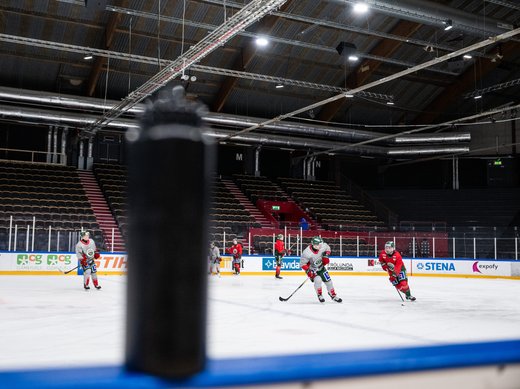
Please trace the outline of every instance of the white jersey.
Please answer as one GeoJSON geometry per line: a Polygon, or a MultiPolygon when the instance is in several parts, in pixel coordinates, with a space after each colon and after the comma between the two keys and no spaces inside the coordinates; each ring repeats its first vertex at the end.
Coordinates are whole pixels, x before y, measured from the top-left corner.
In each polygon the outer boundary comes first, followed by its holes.
{"type": "Polygon", "coordinates": [[[328,252],[330,253],[331,249],[329,245],[325,243],[321,243],[318,250],[316,252],[312,247],[312,245],[310,245],[303,251],[301,256],[300,263],[301,267],[302,267],[308,264],[310,269],[316,272],[323,269],[324,266],[322,262],[322,257],[328,252]]]}
{"type": "Polygon", "coordinates": [[[76,253],[77,257],[80,261],[84,258],[84,254],[86,257],[88,262],[89,261],[94,260],[94,255],[96,251],[96,247],[95,242],[91,239],[89,239],[88,243],[86,243],[82,240],[79,241],[76,246],[76,253]]]}
{"type": "Polygon", "coordinates": [[[220,259],[220,252],[218,247],[217,246],[213,246],[215,247],[209,249],[209,257],[211,262],[215,262],[219,257],[220,259]]]}

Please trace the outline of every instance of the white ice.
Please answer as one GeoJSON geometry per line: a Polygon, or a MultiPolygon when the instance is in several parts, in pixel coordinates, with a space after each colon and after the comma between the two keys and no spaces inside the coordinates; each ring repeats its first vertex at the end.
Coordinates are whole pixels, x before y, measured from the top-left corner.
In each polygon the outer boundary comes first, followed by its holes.
{"type": "MultiPolygon", "coordinates": [[[[311,353],[483,341],[520,339],[520,280],[412,277],[409,284],[418,301],[401,306],[401,300],[386,278],[379,276],[333,276],[336,291],[344,300],[341,305],[328,299],[321,305],[317,299],[312,284],[308,281],[288,302],[280,302],[278,296],[288,297],[304,279],[303,275],[287,276],[282,280],[264,276],[237,276],[211,277],[209,281],[208,354],[211,358],[311,353]]],[[[115,276],[100,277],[103,290],[83,291],[81,278],[76,276],[0,276],[0,370],[122,364],[124,351],[125,277],[115,276]]]]}

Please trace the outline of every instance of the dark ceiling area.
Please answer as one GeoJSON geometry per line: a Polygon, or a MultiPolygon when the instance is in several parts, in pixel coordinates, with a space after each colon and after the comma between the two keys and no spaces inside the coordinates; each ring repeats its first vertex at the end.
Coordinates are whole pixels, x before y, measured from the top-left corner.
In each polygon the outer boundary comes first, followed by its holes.
{"type": "Polygon", "coordinates": [[[136,125],[135,114],[141,110],[143,101],[164,86],[183,85],[189,98],[200,100],[208,107],[209,132],[221,141],[299,149],[314,148],[328,153],[339,152],[400,158],[411,158],[469,152],[471,134],[459,124],[478,123],[484,120],[514,122],[520,97],[520,2],[511,0],[430,0],[365,1],[366,11],[358,1],[340,0],[316,1],[234,0],[137,1],[131,0],[86,1],[80,0],[3,0],[0,5],[0,121],[39,125],[71,126],[91,134],[104,129],[120,131],[136,125]]]}

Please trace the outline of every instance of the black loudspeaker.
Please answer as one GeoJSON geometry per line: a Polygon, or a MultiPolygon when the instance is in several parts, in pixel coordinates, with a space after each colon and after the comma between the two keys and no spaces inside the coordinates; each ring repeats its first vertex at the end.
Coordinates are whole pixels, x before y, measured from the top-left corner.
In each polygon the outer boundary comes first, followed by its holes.
{"type": "Polygon", "coordinates": [[[87,8],[101,11],[105,10],[107,3],[107,1],[105,0],[84,0],[85,6],[87,8]]]}
{"type": "Polygon", "coordinates": [[[356,52],[357,50],[356,46],[354,44],[347,42],[340,42],[336,49],[337,50],[339,55],[342,56],[347,56],[356,52]]]}

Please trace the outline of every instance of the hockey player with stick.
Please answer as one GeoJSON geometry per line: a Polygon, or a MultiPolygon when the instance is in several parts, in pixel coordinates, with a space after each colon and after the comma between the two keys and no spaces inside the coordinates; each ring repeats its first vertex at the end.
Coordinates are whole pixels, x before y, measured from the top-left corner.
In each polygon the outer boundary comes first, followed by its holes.
{"type": "Polygon", "coordinates": [[[407,281],[408,281],[406,274],[406,269],[403,262],[401,254],[395,250],[395,244],[392,240],[385,243],[384,251],[383,249],[379,255],[379,261],[382,267],[389,275],[389,280],[396,289],[406,295],[406,300],[415,301],[415,297],[411,295],[410,289],[407,281]]]}
{"type": "Polygon", "coordinates": [[[242,251],[242,246],[235,237],[233,240],[233,245],[229,248],[227,249],[227,253],[232,254],[233,258],[232,263],[233,270],[235,275],[240,275],[240,267],[242,255],[243,249],[242,251]]]}
{"type": "Polygon", "coordinates": [[[90,290],[89,283],[90,278],[92,278],[92,281],[95,288],[99,290],[101,287],[98,282],[96,265],[94,259],[100,258],[100,254],[96,247],[95,242],[91,239],[88,231],[80,231],[80,241],[76,245],[76,254],[81,266],[83,270],[84,280],[84,290],[90,290]]]}
{"type": "Polygon", "coordinates": [[[278,234],[276,238],[276,242],[274,247],[275,267],[275,278],[280,279],[284,278],[280,276],[280,274],[281,266],[283,258],[286,252],[283,239],[285,238],[282,234],[278,234]]]}
{"type": "Polygon", "coordinates": [[[329,255],[330,257],[331,250],[330,246],[324,242],[321,237],[317,236],[312,238],[311,243],[302,253],[300,261],[301,268],[306,272],[308,277],[314,284],[318,299],[321,303],[326,302],[322,294],[322,283],[325,283],[329,295],[333,301],[341,303],[342,299],[336,294],[331,278],[325,266],[330,262],[329,255]]]}
{"type": "Polygon", "coordinates": [[[212,275],[216,274],[219,278],[220,276],[220,261],[221,263],[220,251],[218,247],[216,246],[214,242],[211,242],[209,252],[210,274],[212,275]]]}

